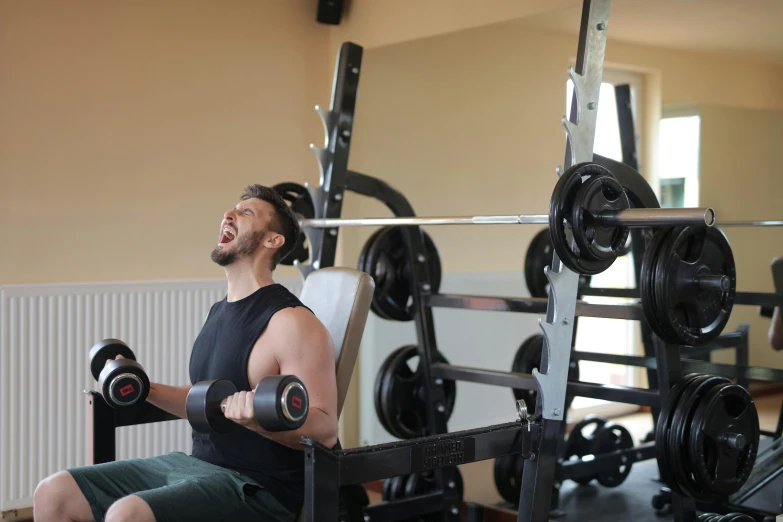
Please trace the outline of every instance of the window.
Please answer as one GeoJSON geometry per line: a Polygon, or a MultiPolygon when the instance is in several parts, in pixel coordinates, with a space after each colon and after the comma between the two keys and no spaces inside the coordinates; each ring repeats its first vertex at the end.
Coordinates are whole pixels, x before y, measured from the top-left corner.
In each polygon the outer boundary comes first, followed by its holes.
{"type": "Polygon", "coordinates": [[[699,203],[699,163],[700,119],[699,115],[692,112],[680,111],[670,111],[664,115],[659,126],[659,197],[662,207],[697,207],[699,203]]]}
{"type": "MultiPolygon", "coordinates": [[[[628,84],[631,88],[632,111],[637,141],[639,143],[641,125],[637,115],[642,104],[642,82],[641,76],[623,71],[612,71],[606,70],[600,90],[594,149],[594,153],[619,161],[623,161],[615,91],[615,85],[628,84]]],[[[637,323],[633,321],[579,317],[576,335],[575,349],[581,351],[629,355],[637,352],[637,323]]],[[[585,361],[580,361],[580,381],[613,385],[636,386],[638,372],[632,367],[585,361]]],[[[635,287],[633,259],[632,254],[620,258],[605,272],[592,277],[591,287],[630,288],[635,287]]],[[[569,421],[576,421],[589,414],[608,416],[619,415],[638,410],[637,406],[609,402],[592,398],[576,397],[571,407],[569,421]]],[[[566,114],[570,114],[573,86],[569,78],[567,86],[566,114]]],[[[597,303],[618,303],[618,299],[587,296],[586,301],[597,303]]],[[[637,144],[637,159],[641,159],[639,148],[637,144]]]]}

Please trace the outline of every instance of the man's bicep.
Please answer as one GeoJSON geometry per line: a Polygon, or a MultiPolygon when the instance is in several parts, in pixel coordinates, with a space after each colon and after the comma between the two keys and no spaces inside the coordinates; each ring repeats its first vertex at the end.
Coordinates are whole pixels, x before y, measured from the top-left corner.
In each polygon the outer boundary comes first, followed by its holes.
{"type": "Polygon", "coordinates": [[[328,333],[314,316],[311,320],[303,321],[297,325],[296,334],[289,337],[292,341],[288,346],[282,346],[280,361],[280,370],[282,375],[294,375],[301,379],[307,389],[311,407],[318,408],[329,413],[335,412],[337,395],[336,386],[335,360],[333,343],[328,333]]]}

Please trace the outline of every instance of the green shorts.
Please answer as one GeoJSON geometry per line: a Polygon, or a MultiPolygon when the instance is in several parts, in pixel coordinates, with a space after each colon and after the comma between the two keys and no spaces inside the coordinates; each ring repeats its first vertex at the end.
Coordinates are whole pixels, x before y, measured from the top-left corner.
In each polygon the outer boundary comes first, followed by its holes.
{"type": "Polygon", "coordinates": [[[203,461],[178,451],[157,457],[123,460],[96,465],[72,468],[67,470],[74,478],[89,504],[96,521],[103,521],[111,504],[123,497],[133,494],[144,500],[151,508],[157,522],[182,521],[259,521],[292,522],[296,516],[283,507],[267,490],[245,475],[203,461]]]}

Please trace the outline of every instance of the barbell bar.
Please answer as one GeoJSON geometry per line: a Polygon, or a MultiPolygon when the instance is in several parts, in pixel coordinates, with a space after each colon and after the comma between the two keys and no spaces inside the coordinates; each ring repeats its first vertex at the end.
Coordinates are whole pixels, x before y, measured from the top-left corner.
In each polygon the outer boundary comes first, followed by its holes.
{"type": "MultiPolygon", "coordinates": [[[[300,220],[300,226],[307,228],[327,228],[369,226],[414,226],[437,225],[505,225],[514,224],[537,225],[549,225],[549,216],[545,214],[535,215],[526,215],[494,215],[439,217],[404,217],[382,218],[320,218],[300,220]]],[[[615,227],[681,226],[711,227],[715,222],[715,214],[712,208],[659,208],[639,209],[633,208],[616,211],[604,211],[598,215],[597,219],[601,225],[615,227]]]]}
{"type": "Polygon", "coordinates": [[[783,226],[783,220],[759,220],[755,221],[733,221],[718,223],[716,223],[716,226],[721,227],[745,227],[768,226],[783,226]]]}

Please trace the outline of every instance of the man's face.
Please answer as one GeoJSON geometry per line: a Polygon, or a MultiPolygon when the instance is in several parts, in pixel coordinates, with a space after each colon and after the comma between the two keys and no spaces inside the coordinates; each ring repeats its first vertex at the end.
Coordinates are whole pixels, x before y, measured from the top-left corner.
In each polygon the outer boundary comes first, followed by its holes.
{"type": "Polygon", "coordinates": [[[220,228],[217,244],[211,254],[211,259],[220,266],[228,266],[243,258],[250,257],[257,253],[262,242],[269,231],[268,226],[274,212],[273,207],[267,202],[254,198],[238,202],[235,208],[225,213],[220,228]]]}

